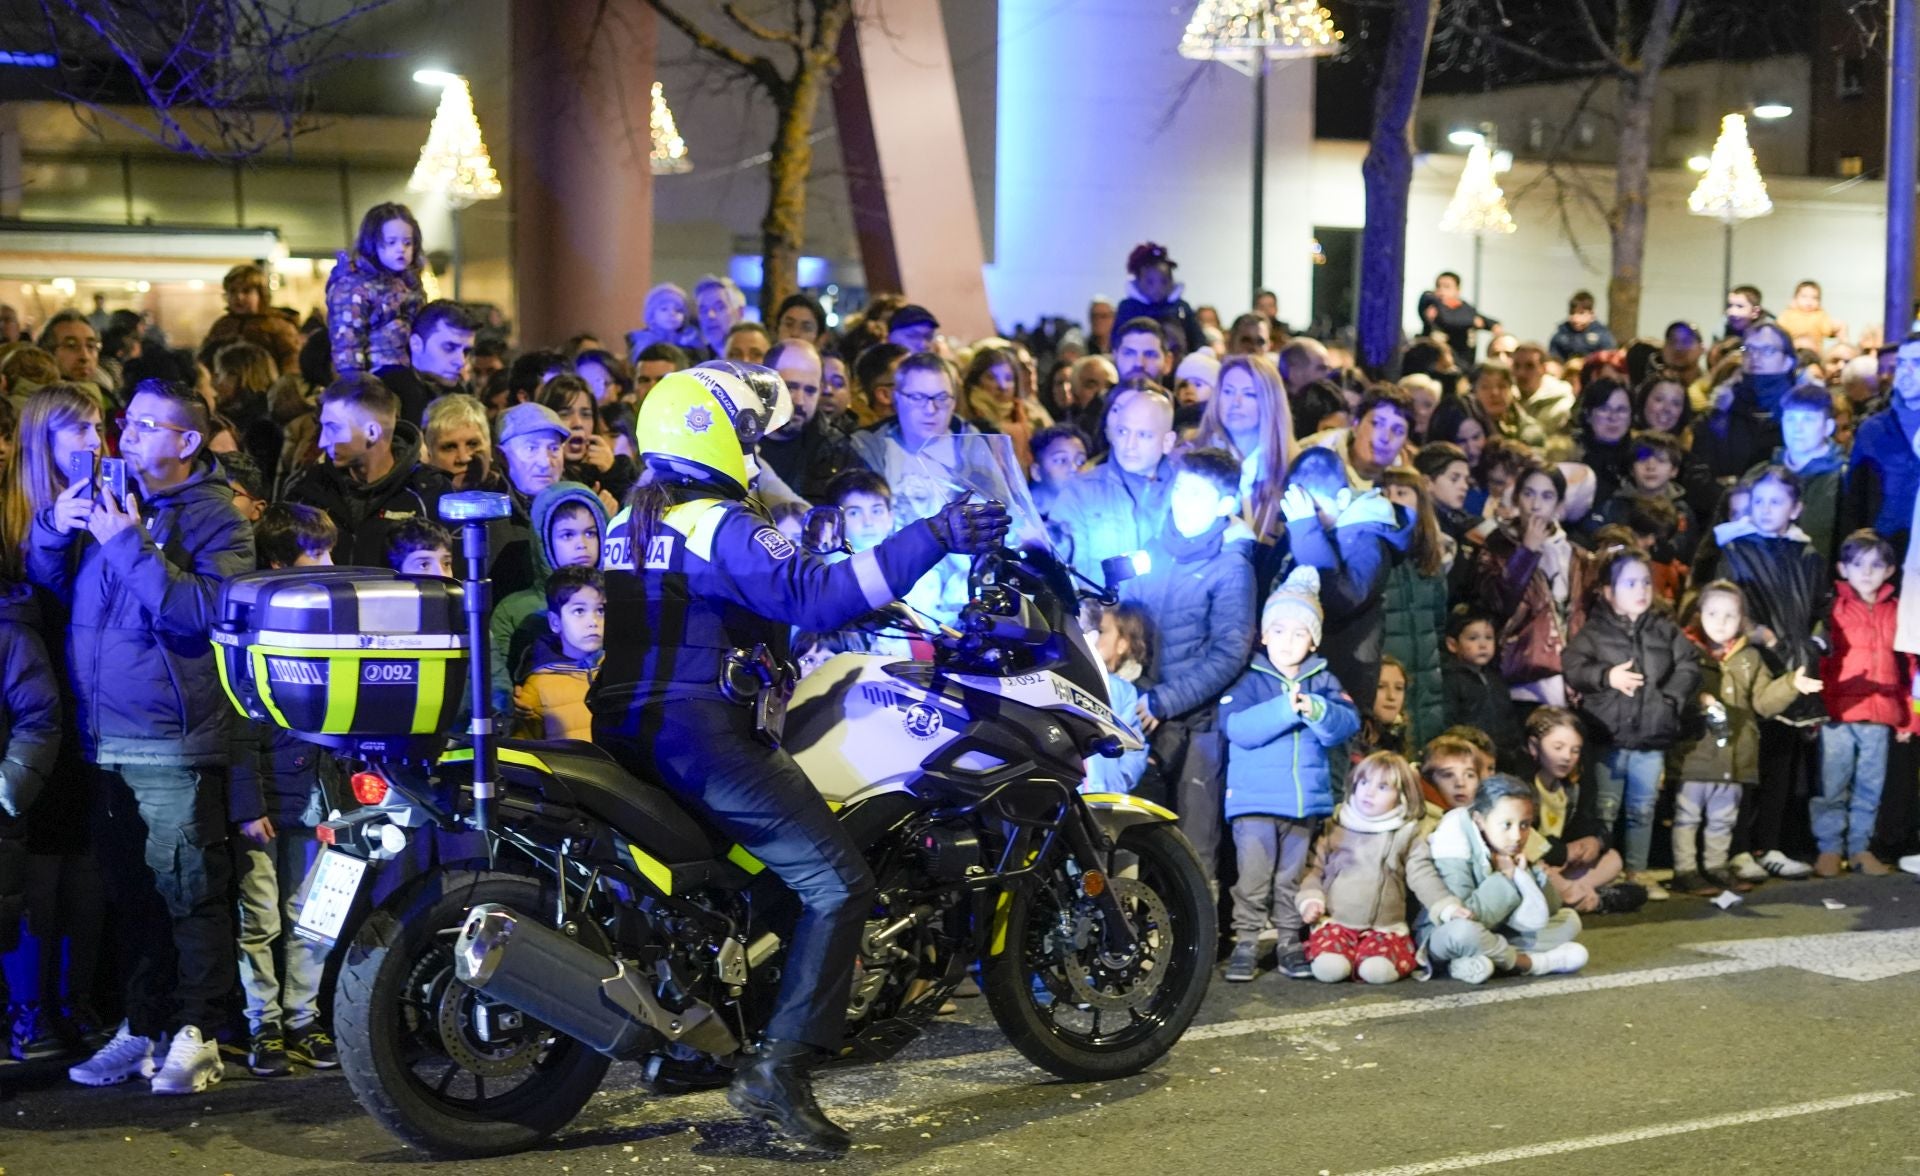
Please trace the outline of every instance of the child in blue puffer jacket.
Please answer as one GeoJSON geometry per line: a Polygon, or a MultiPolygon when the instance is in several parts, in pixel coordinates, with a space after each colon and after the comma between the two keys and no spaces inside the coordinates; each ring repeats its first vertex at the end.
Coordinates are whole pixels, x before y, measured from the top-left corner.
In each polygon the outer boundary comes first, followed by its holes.
{"type": "Polygon", "coordinates": [[[1297,568],[1267,599],[1260,618],[1264,649],[1221,701],[1220,716],[1228,744],[1225,813],[1230,822],[1240,878],[1232,889],[1235,946],[1224,978],[1234,983],[1253,980],[1258,964],[1258,937],[1270,919],[1279,932],[1278,968],[1294,979],[1313,975],[1301,941],[1303,925],[1295,904],[1297,888],[1321,822],[1335,810],[1329,764],[1360,727],[1359,711],[1316,650],[1325,620],[1317,597],[1318,573],[1305,566],[1297,568]]]}

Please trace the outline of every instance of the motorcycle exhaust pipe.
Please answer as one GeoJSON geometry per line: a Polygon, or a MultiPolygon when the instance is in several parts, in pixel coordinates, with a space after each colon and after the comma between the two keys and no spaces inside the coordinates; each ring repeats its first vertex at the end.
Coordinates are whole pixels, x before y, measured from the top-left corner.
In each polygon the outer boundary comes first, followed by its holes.
{"type": "Polygon", "coordinates": [[[628,1059],[661,1047],[663,1037],[721,1057],[736,1051],[739,1042],[704,1002],[678,1013],[663,1007],[645,978],[634,974],[623,961],[607,957],[536,919],[499,904],[482,904],[469,911],[455,946],[455,974],[460,981],[611,1057],[628,1059]]]}

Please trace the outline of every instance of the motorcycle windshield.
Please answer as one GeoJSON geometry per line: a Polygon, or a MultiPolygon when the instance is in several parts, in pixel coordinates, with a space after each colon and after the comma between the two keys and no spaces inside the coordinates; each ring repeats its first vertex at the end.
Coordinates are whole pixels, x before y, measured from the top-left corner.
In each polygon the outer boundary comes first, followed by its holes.
{"type": "MultiPolygon", "coordinates": [[[[887,467],[883,472],[893,492],[893,508],[897,525],[929,517],[954,501],[991,499],[1005,504],[1013,521],[1006,544],[1028,551],[1040,550],[1064,568],[1065,562],[1055,551],[1045,522],[1033,500],[1010,438],[999,434],[960,434],[937,437],[912,454],[897,445],[887,445],[887,467]]],[[[1077,595],[1065,584],[1067,594],[1049,593],[1049,599],[1036,601],[1051,627],[1063,638],[1066,648],[1065,660],[1054,671],[1104,702],[1110,702],[1105,671],[1092,649],[1080,624],[1077,595]]]]}

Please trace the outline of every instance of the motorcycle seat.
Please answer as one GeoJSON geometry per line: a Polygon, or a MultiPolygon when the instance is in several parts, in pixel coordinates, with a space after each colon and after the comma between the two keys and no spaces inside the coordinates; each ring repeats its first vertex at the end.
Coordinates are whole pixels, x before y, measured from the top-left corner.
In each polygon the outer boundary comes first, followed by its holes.
{"type": "Polygon", "coordinates": [[[503,775],[518,776],[513,782],[534,788],[550,801],[579,808],[607,821],[628,837],[671,862],[697,861],[723,855],[731,844],[694,818],[667,790],[628,771],[601,747],[586,741],[500,739],[497,743],[503,775]],[[536,769],[522,773],[512,771],[515,767],[536,769]]]}

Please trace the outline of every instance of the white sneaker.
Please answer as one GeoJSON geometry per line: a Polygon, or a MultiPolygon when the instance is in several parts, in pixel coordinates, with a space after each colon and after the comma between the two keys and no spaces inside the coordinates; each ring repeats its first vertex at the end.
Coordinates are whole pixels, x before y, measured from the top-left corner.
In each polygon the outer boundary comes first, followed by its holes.
{"type": "Polygon", "coordinates": [[[69,1078],[80,1084],[97,1087],[120,1084],[134,1078],[151,1078],[155,1072],[154,1052],[157,1044],[153,1039],[130,1034],[127,1021],[122,1021],[113,1039],[85,1061],[70,1067],[69,1078]]]}
{"type": "Polygon", "coordinates": [[[1741,880],[1751,882],[1764,881],[1773,876],[1748,853],[1743,853],[1733,856],[1726,865],[1741,880]]]}
{"type": "Polygon", "coordinates": [[[1811,865],[1789,857],[1779,850],[1769,851],[1759,859],[1759,865],[1771,875],[1785,879],[1802,879],[1810,876],[1814,870],[1811,865]]]}
{"type": "Polygon", "coordinates": [[[1490,958],[1484,955],[1458,957],[1448,962],[1448,971],[1451,978],[1470,984],[1482,984],[1493,975],[1495,968],[1490,958]]]}
{"type": "Polygon", "coordinates": [[[1565,974],[1579,971],[1589,961],[1589,953],[1585,947],[1576,942],[1562,944],[1545,952],[1529,953],[1530,963],[1529,975],[1565,974]]]}
{"type": "Polygon", "coordinates": [[[1911,874],[1920,875],[1920,854],[1904,856],[1898,859],[1897,866],[1901,871],[1911,874]]]}
{"type": "Polygon", "coordinates": [[[152,1078],[151,1089],[154,1094],[197,1094],[224,1078],[224,1065],[220,1056],[217,1042],[203,1039],[198,1028],[190,1025],[183,1027],[174,1035],[162,1067],[152,1078]]]}

